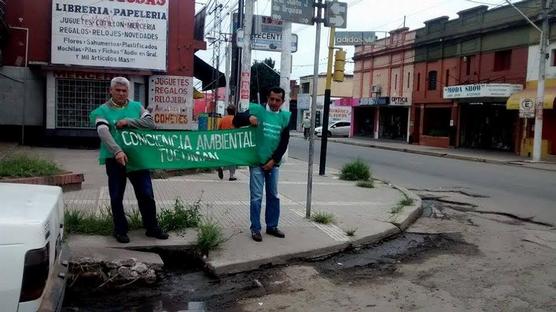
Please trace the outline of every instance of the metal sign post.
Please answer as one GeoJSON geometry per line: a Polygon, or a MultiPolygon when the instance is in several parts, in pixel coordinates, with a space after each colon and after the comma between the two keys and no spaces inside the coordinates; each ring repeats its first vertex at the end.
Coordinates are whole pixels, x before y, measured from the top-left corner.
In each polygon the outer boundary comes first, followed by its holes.
{"type": "Polygon", "coordinates": [[[314,69],[312,87],[311,122],[309,146],[308,169],[307,195],[306,204],[306,218],[311,218],[311,213],[312,189],[313,169],[314,147],[314,138],[313,134],[315,130],[318,80],[321,29],[323,21],[328,26],[345,28],[347,20],[347,3],[327,1],[323,4],[323,0],[272,0],[272,18],[303,24],[312,25],[317,22],[316,33],[314,63],[314,69]],[[325,19],[323,19],[323,8],[324,10],[325,19]]]}

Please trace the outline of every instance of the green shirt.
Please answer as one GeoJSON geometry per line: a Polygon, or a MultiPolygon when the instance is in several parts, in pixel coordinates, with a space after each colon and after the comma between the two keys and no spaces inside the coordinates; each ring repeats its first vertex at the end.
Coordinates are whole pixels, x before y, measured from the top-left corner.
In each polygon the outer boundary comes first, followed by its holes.
{"type": "Polygon", "coordinates": [[[250,103],[249,109],[249,113],[257,118],[258,122],[256,133],[256,148],[260,163],[265,164],[272,156],[272,155],[279,145],[281,134],[284,129],[288,127],[291,113],[289,112],[280,110],[276,112],[270,111],[260,104],[250,103]]]}
{"type": "MultiPolygon", "coordinates": [[[[111,106],[106,102],[91,112],[89,116],[91,124],[95,126],[98,121],[103,122],[107,124],[111,134],[117,144],[121,146],[121,140],[117,134],[116,123],[120,120],[128,118],[133,119],[141,118],[142,106],[141,102],[129,101],[127,105],[121,108],[118,108],[111,106]]],[[[99,164],[105,164],[105,159],[114,157],[111,152],[110,153],[103,142],[101,142],[99,157],[99,164]]]]}

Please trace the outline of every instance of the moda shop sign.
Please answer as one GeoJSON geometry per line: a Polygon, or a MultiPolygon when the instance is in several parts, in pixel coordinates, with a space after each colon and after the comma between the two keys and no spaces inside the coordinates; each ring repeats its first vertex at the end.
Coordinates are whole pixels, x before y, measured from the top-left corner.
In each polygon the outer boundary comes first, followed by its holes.
{"type": "Polygon", "coordinates": [[[443,98],[446,99],[474,98],[479,97],[495,97],[506,98],[510,96],[514,93],[522,90],[523,86],[519,84],[473,84],[469,85],[458,85],[454,86],[444,87],[443,92],[443,98]]]}

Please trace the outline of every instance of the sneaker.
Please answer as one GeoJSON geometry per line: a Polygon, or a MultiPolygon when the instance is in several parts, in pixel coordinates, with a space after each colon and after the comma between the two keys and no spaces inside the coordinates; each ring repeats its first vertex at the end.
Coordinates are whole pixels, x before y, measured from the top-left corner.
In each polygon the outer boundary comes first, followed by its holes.
{"type": "Polygon", "coordinates": [[[130,242],[130,240],[126,233],[122,234],[114,233],[113,235],[118,242],[121,243],[125,244],[130,242]]]}
{"type": "Polygon", "coordinates": [[[145,234],[147,237],[151,237],[163,240],[168,239],[169,235],[165,232],[164,233],[161,229],[157,229],[155,230],[147,230],[145,234]]]}
{"type": "Polygon", "coordinates": [[[223,170],[222,168],[218,168],[217,170],[219,179],[220,179],[222,180],[224,175],[223,174],[223,170]]]}
{"type": "Polygon", "coordinates": [[[260,232],[258,231],[256,232],[252,232],[252,236],[251,234],[253,240],[257,242],[261,242],[262,240],[262,236],[260,232]]]}
{"type": "Polygon", "coordinates": [[[285,234],[277,228],[272,228],[274,229],[267,229],[266,232],[269,235],[274,236],[280,238],[285,238],[285,234]]]}
{"type": "Polygon", "coordinates": [[[238,179],[235,177],[231,177],[230,176],[229,181],[235,181],[238,179]]]}

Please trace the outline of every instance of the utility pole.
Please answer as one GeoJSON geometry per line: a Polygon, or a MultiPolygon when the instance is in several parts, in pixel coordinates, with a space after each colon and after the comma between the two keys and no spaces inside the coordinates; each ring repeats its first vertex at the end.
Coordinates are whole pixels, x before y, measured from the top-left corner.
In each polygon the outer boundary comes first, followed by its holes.
{"type": "Polygon", "coordinates": [[[251,75],[251,38],[253,19],[253,15],[254,7],[253,0],[245,0],[245,16],[243,22],[243,28],[244,34],[243,43],[241,68],[239,80],[239,107],[238,111],[242,112],[248,109],[250,97],[250,90],[249,90],[251,75]]]}
{"type": "Polygon", "coordinates": [[[330,29],[330,33],[328,51],[328,55],[327,72],[325,90],[324,106],[322,122],[321,149],[320,153],[319,174],[321,176],[325,175],[326,159],[328,135],[327,136],[328,128],[328,124],[331,96],[332,72],[332,66],[334,47],[335,27],[331,26],[330,29]]]}
{"type": "Polygon", "coordinates": [[[540,28],[525,14],[511,2],[509,0],[505,0],[506,2],[522,15],[523,18],[534,28],[539,32],[539,67],[537,85],[537,96],[535,106],[535,120],[534,137],[532,161],[540,161],[542,154],[542,140],[543,118],[544,101],[545,81],[545,77],[547,54],[547,50],[549,30],[549,18],[550,4],[552,0],[541,0],[542,14],[543,19],[542,28],[540,28]]]}
{"type": "Polygon", "coordinates": [[[547,50],[549,30],[549,12],[551,0],[542,0],[543,4],[543,18],[542,29],[540,33],[540,39],[539,48],[540,52],[539,59],[539,69],[537,85],[537,92],[536,107],[535,120],[533,154],[532,160],[536,162],[541,160],[542,154],[542,143],[543,121],[544,98],[545,86],[545,76],[547,56],[547,50]]]}
{"type": "MultiPolygon", "coordinates": [[[[291,91],[290,86],[291,64],[291,54],[292,38],[291,29],[292,27],[291,22],[283,21],[282,28],[282,48],[281,55],[280,78],[280,87],[285,90],[285,95],[284,100],[283,109],[290,112],[290,95],[291,91]]],[[[288,157],[288,151],[287,149],[283,157],[283,161],[287,161],[288,157]]]]}
{"type": "MultiPolygon", "coordinates": [[[[320,43],[322,19],[322,0],[316,0],[314,4],[316,8],[316,15],[315,20],[316,24],[316,29],[314,65],[314,69],[312,87],[311,121],[310,133],[313,134],[315,129],[317,99],[317,90],[319,67],[319,61],[320,43]]],[[[306,210],[306,218],[310,219],[311,214],[312,191],[314,147],[314,136],[311,134],[309,142],[308,172],[306,210]]]]}
{"type": "Polygon", "coordinates": [[[238,13],[237,18],[235,21],[232,13],[232,30],[234,30],[232,36],[232,51],[231,78],[230,76],[231,85],[230,87],[233,99],[232,103],[237,107],[239,106],[240,79],[241,65],[242,45],[238,43],[237,33],[238,34],[237,30],[243,28],[244,10],[244,0],[238,0],[238,13]]]}

